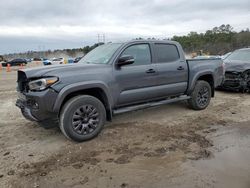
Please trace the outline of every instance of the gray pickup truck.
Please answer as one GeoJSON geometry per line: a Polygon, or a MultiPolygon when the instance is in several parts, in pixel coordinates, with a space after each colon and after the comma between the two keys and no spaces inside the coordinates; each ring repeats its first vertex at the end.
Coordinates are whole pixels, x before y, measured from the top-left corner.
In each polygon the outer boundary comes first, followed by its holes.
{"type": "Polygon", "coordinates": [[[24,117],[30,120],[39,122],[42,124],[48,124],[52,120],[59,120],[60,129],[66,137],[79,142],[91,139],[98,135],[102,129],[106,121],[111,121],[113,115],[183,100],[187,100],[190,107],[196,110],[203,110],[209,105],[211,97],[214,97],[214,89],[221,84],[224,74],[224,68],[222,60],[218,59],[196,60],[186,60],[182,48],[179,43],[172,41],[162,41],[140,40],[123,43],[111,43],[100,46],[90,52],[77,64],[60,65],[22,70],[18,70],[18,98],[16,104],[21,110],[24,117]]]}

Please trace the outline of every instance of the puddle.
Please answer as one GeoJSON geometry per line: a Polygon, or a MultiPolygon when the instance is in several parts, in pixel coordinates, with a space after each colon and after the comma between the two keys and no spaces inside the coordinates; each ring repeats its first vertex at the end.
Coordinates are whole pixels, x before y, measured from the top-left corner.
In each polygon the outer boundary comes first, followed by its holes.
{"type": "Polygon", "coordinates": [[[187,171],[193,178],[189,177],[188,179],[194,179],[191,181],[189,180],[190,187],[196,186],[199,187],[209,187],[232,188],[250,188],[250,122],[244,122],[246,123],[234,124],[233,126],[227,127],[217,131],[211,138],[214,142],[215,147],[213,153],[214,151],[214,158],[206,160],[193,161],[189,161],[184,167],[187,171]],[[198,180],[195,178],[199,177],[198,180]]]}

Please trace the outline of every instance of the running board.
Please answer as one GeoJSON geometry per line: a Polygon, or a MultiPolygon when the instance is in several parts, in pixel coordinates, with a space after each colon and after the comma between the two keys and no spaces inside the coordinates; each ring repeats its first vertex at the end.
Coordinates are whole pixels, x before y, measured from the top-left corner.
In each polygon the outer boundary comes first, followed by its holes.
{"type": "Polygon", "coordinates": [[[170,99],[167,99],[155,102],[150,102],[143,104],[131,106],[118,109],[113,111],[114,116],[115,115],[124,113],[128,112],[135,111],[147,108],[158,106],[162,105],[176,102],[186,100],[191,98],[191,97],[186,95],[182,95],[182,96],[170,99]]]}

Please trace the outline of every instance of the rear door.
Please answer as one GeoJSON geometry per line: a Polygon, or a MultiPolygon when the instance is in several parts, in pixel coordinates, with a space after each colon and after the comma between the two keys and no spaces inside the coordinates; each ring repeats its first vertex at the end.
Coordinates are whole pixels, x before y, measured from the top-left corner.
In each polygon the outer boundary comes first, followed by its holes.
{"type": "Polygon", "coordinates": [[[155,67],[152,63],[152,58],[150,45],[146,43],[140,44],[134,44],[130,45],[124,49],[120,55],[120,57],[126,55],[130,55],[134,57],[135,61],[133,64],[115,68],[115,77],[119,95],[118,97],[117,106],[122,106],[147,100],[153,97],[154,91],[153,86],[155,86],[156,82],[155,78],[157,74],[155,67]]]}
{"type": "Polygon", "coordinates": [[[157,85],[160,86],[159,89],[158,93],[162,95],[162,96],[171,95],[181,94],[185,92],[187,88],[188,82],[188,66],[182,54],[180,54],[177,46],[173,43],[155,43],[154,46],[154,62],[157,67],[158,72],[157,79],[157,85]]]}

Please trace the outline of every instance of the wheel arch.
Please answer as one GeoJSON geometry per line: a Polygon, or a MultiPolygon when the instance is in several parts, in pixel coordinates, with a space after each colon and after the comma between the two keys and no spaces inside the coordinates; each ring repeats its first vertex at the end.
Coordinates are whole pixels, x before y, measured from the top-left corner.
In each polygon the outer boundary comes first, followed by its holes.
{"type": "Polygon", "coordinates": [[[73,84],[69,86],[67,86],[60,91],[56,101],[54,105],[53,111],[58,113],[59,116],[61,110],[63,106],[67,101],[73,97],[81,95],[89,95],[98,98],[103,104],[106,110],[107,116],[107,120],[111,121],[112,119],[112,97],[110,96],[108,87],[104,84],[102,83],[80,83],[82,84],[78,83],[77,84],[73,84]]]}
{"type": "Polygon", "coordinates": [[[192,92],[194,88],[196,83],[198,80],[202,80],[208,82],[210,84],[212,93],[212,97],[216,96],[215,95],[215,90],[214,83],[215,85],[214,80],[214,76],[212,72],[203,72],[205,73],[201,73],[196,76],[191,83],[192,84],[191,86],[191,90],[188,92],[190,93],[192,92]]]}

